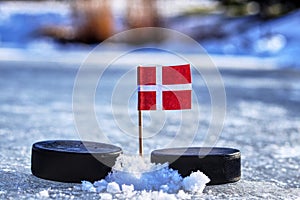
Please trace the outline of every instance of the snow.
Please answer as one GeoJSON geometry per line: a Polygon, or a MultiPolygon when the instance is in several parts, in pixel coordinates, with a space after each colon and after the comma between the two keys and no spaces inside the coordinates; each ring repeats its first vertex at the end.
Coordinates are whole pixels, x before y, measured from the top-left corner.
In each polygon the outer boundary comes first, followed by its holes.
{"type": "Polygon", "coordinates": [[[93,184],[87,181],[83,181],[82,184],[82,190],[91,192],[95,192],[96,190],[96,189],[93,185],[93,184]]]}
{"type": "Polygon", "coordinates": [[[93,184],[87,181],[82,181],[82,190],[90,192],[99,192],[102,194],[107,194],[104,198],[116,197],[122,199],[134,198],[139,199],[150,199],[148,198],[157,199],[190,199],[192,194],[201,194],[203,191],[206,185],[210,180],[206,175],[199,171],[191,173],[189,177],[182,178],[177,170],[170,169],[167,163],[163,164],[157,164],[151,163],[148,159],[138,156],[131,156],[122,154],[118,157],[116,162],[112,169],[112,172],[104,179],[97,181],[93,184]]]}
{"type": "Polygon", "coordinates": [[[115,194],[118,193],[122,192],[121,191],[119,185],[115,182],[110,182],[112,183],[108,183],[107,187],[106,191],[107,189],[107,192],[115,194]]]}
{"type": "Polygon", "coordinates": [[[182,179],[177,171],[168,168],[168,166],[166,163],[162,165],[160,164],[155,164],[151,163],[146,159],[142,158],[139,156],[131,156],[123,155],[118,157],[117,161],[115,165],[112,169],[112,173],[111,173],[105,178],[109,182],[116,182],[120,185],[124,184],[128,185],[132,184],[136,190],[163,190],[166,192],[174,192],[178,190],[180,183],[182,179]],[[169,185],[167,189],[165,185],[169,185]]]}
{"type": "Polygon", "coordinates": [[[183,188],[187,191],[189,191],[193,193],[202,193],[205,187],[206,183],[208,183],[210,180],[207,176],[198,170],[198,171],[191,174],[190,176],[183,179],[183,188]]]}
{"type": "Polygon", "coordinates": [[[100,196],[101,200],[109,200],[113,199],[111,194],[107,193],[101,193],[100,196]]]}
{"type": "Polygon", "coordinates": [[[49,196],[49,194],[47,190],[44,190],[40,191],[37,195],[38,197],[43,198],[48,198],[49,196]]]}
{"type": "Polygon", "coordinates": [[[177,196],[178,199],[191,199],[191,195],[187,193],[182,190],[179,190],[176,196],[177,196]]]}

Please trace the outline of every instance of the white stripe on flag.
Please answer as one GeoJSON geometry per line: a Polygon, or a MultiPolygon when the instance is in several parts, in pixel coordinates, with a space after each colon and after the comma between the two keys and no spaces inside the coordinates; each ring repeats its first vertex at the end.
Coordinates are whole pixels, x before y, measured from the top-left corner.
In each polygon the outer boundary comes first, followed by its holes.
{"type": "Polygon", "coordinates": [[[157,110],[162,110],[162,66],[157,66],[156,69],[156,85],[157,83],[156,102],[157,110]]]}
{"type": "Polygon", "coordinates": [[[168,91],[173,90],[171,91],[186,90],[192,90],[192,84],[179,84],[177,85],[139,85],[138,88],[139,86],[139,91],[158,91],[156,92],[168,91]]]}

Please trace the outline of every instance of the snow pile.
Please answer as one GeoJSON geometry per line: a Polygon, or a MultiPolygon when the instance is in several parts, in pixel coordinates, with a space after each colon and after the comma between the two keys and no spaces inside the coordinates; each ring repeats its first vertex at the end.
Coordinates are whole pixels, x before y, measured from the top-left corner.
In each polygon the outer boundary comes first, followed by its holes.
{"type": "Polygon", "coordinates": [[[191,173],[191,175],[183,179],[183,183],[182,183],[185,190],[188,191],[195,193],[197,193],[197,191],[201,191],[201,193],[204,189],[207,182],[208,183],[210,180],[207,176],[198,170],[199,171],[191,173]]]}
{"type": "Polygon", "coordinates": [[[191,199],[191,194],[198,194],[202,193],[206,185],[210,180],[206,175],[199,171],[192,173],[189,177],[183,178],[179,175],[177,170],[170,169],[167,163],[163,164],[155,164],[139,156],[132,156],[122,155],[117,158],[116,164],[113,167],[111,173],[104,179],[97,181],[93,184],[87,181],[82,181],[81,190],[100,193],[101,199],[110,199],[114,198],[123,199],[133,198],[142,199],[191,199]]]}

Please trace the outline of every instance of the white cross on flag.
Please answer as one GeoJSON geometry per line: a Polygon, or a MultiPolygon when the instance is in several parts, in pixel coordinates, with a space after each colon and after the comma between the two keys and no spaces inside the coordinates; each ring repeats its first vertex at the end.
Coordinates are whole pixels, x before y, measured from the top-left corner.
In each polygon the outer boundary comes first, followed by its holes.
{"type": "Polygon", "coordinates": [[[183,64],[185,65],[168,66],[164,66],[160,67],[152,66],[147,67],[143,66],[139,66],[137,69],[137,83],[139,87],[138,90],[138,110],[156,110],[161,108],[163,110],[174,110],[191,109],[191,93],[192,89],[191,84],[191,75],[190,64],[183,64]]]}

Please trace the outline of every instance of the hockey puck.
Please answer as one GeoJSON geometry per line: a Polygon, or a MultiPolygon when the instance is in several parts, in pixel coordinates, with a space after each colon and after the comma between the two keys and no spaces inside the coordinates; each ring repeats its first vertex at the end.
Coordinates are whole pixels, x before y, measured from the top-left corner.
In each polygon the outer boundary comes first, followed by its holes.
{"type": "Polygon", "coordinates": [[[234,182],[240,180],[241,174],[241,158],[240,151],[236,149],[229,148],[207,147],[190,147],[188,148],[177,148],[161,149],[152,151],[151,156],[151,162],[156,163],[169,163],[169,167],[173,169],[178,171],[183,177],[189,176],[193,172],[199,170],[209,177],[211,181],[210,181],[208,185],[212,185],[229,183],[234,182]]]}
{"type": "Polygon", "coordinates": [[[66,140],[53,140],[51,141],[43,141],[35,143],[32,147],[31,168],[32,174],[40,178],[56,181],[65,182],[80,182],[83,180],[91,181],[92,182],[103,178],[111,171],[111,167],[115,164],[116,159],[122,152],[121,148],[113,145],[101,143],[66,140]]]}

